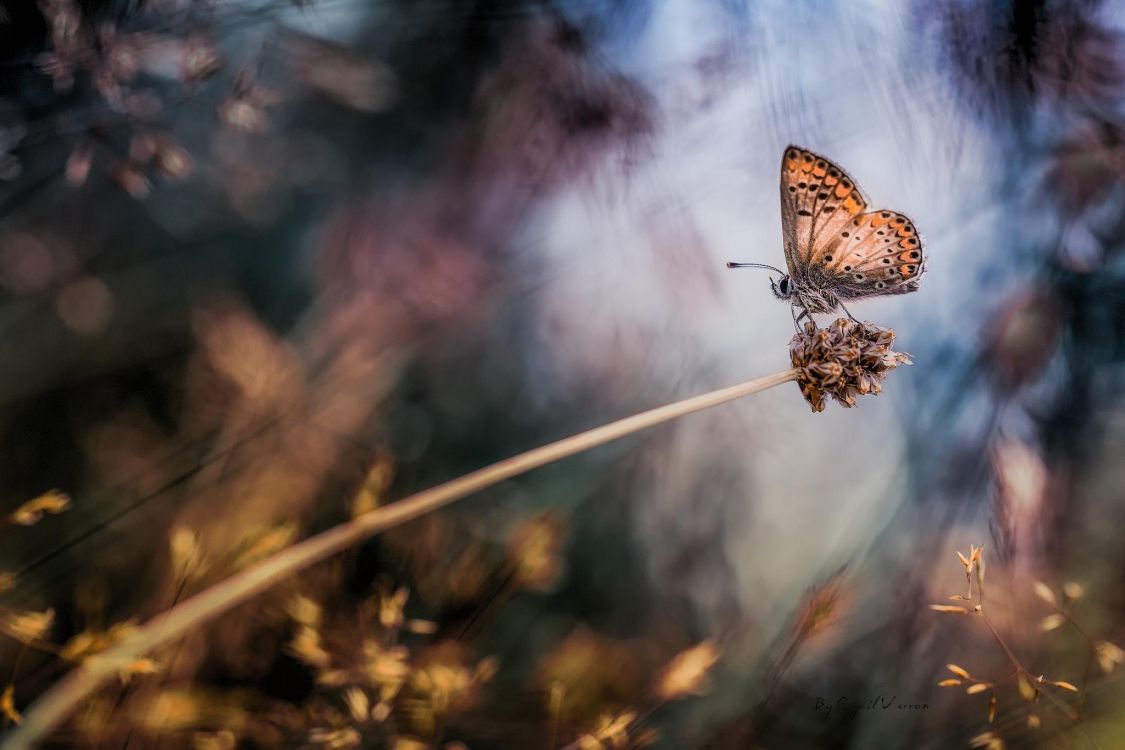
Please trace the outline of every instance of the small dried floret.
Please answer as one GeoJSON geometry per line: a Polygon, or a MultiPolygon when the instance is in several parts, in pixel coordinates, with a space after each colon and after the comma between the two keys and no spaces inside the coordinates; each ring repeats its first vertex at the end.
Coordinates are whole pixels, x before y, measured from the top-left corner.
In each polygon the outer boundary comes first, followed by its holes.
{"type": "Polygon", "coordinates": [[[1100,641],[1095,648],[1095,654],[1100,667],[1106,673],[1112,672],[1117,665],[1125,663],[1125,651],[1114,644],[1107,641],[1100,641]]]}
{"type": "Polygon", "coordinates": [[[1056,629],[1064,623],[1064,618],[1058,614],[1052,614],[1043,619],[1040,624],[1040,629],[1045,632],[1056,629]]]}
{"type": "Polygon", "coordinates": [[[54,619],[54,609],[48,609],[42,612],[26,611],[10,611],[0,612],[0,629],[20,642],[30,644],[44,639],[52,627],[54,619]]]}
{"type": "Polygon", "coordinates": [[[985,750],[1004,750],[1005,744],[1001,738],[992,732],[985,732],[970,739],[970,747],[975,748],[982,748],[985,750]]]}
{"type": "Polygon", "coordinates": [[[951,664],[947,664],[947,668],[952,672],[962,678],[967,679],[972,679],[970,673],[963,668],[955,664],[949,663],[951,664]]]}
{"type": "Polygon", "coordinates": [[[719,650],[713,641],[705,641],[692,648],[686,650],[674,657],[661,673],[656,684],[656,693],[662,700],[671,700],[698,693],[702,691],[708,672],[719,659],[719,650]]]}
{"type": "Polygon", "coordinates": [[[0,713],[12,722],[18,725],[22,722],[22,715],[16,710],[14,700],[14,685],[9,683],[0,695],[0,713]]]}
{"type": "Polygon", "coordinates": [[[951,605],[946,605],[930,604],[929,607],[932,610],[943,613],[956,614],[966,614],[970,611],[963,607],[951,605]]]}
{"type": "Polygon", "coordinates": [[[410,593],[405,587],[400,587],[392,593],[385,589],[379,593],[379,617],[380,623],[384,628],[393,629],[401,627],[404,621],[403,610],[410,593]]]}
{"type": "Polygon", "coordinates": [[[1039,598],[1049,605],[1054,606],[1058,603],[1055,595],[1051,588],[1041,581],[1036,581],[1033,585],[1034,592],[1039,598]]]}
{"type": "Polygon", "coordinates": [[[15,524],[29,526],[35,524],[46,514],[59,514],[70,508],[70,499],[68,495],[57,490],[51,490],[25,503],[15,510],[9,517],[10,521],[15,524]]]}
{"type": "Polygon", "coordinates": [[[806,324],[805,331],[795,335],[790,343],[791,362],[798,372],[798,383],[804,396],[815,412],[823,411],[825,394],[832,397],[844,407],[856,406],[856,395],[877,394],[881,391],[881,383],[890,371],[901,364],[912,364],[909,355],[892,351],[895,335],[893,331],[867,323],[861,323],[842,318],[821,330],[811,323],[806,324]]]}
{"type": "Polygon", "coordinates": [[[515,580],[519,586],[535,590],[543,590],[549,588],[559,576],[562,566],[561,555],[565,532],[563,523],[554,515],[546,513],[535,516],[520,524],[509,542],[509,558],[514,568],[515,580]]]}
{"type": "Polygon", "coordinates": [[[1081,584],[1072,581],[1064,584],[1063,591],[1067,599],[1072,600],[1078,600],[1083,596],[1085,589],[1081,584]]]}
{"type": "Polygon", "coordinates": [[[311,730],[308,736],[309,743],[318,746],[335,750],[340,749],[358,747],[362,740],[358,731],[351,727],[346,727],[341,729],[315,728],[311,730]]]}

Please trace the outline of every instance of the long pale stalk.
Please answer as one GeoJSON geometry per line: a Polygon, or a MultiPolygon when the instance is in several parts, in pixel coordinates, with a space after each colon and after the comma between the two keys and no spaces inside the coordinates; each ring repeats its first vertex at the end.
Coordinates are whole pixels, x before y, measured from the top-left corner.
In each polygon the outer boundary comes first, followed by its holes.
{"type": "Polygon", "coordinates": [[[86,662],[47,690],[27,711],[22,724],[3,739],[0,750],[23,750],[31,747],[61,723],[89,693],[116,674],[122,666],[243,603],[274,584],[373,535],[423,515],[504,480],[658,424],[755,393],[797,379],[797,370],[788,370],[637,414],[509,458],[445,483],[374,510],[300,542],[265,559],[208,588],[146,622],[133,635],[86,662]]]}

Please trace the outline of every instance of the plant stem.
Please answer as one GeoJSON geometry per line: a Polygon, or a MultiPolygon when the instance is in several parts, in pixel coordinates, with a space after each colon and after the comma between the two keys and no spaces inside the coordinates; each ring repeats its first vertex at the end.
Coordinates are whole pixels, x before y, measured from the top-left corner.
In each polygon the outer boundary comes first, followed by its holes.
{"type": "Polygon", "coordinates": [[[1032,674],[1019,660],[1001,636],[989,618],[982,611],[977,614],[983,619],[997,642],[1001,647],[1015,669],[1026,677],[1031,684],[1035,685],[1039,694],[1044,695],[1056,705],[1064,715],[1072,721],[1078,721],[1080,717],[1072,708],[1052,693],[1044,689],[1037,676],[1032,674]]]}
{"type": "Polygon", "coordinates": [[[795,380],[798,371],[791,369],[637,414],[514,456],[386,506],[380,507],[282,550],[208,588],[148,621],[129,637],[75,669],[48,690],[27,710],[23,724],[7,734],[0,746],[0,750],[25,750],[44,738],[68,716],[82,700],[106,680],[116,675],[121,666],[234,608],[282,580],[369,537],[440,508],[507,479],[639,431],[687,415],[795,380]]]}

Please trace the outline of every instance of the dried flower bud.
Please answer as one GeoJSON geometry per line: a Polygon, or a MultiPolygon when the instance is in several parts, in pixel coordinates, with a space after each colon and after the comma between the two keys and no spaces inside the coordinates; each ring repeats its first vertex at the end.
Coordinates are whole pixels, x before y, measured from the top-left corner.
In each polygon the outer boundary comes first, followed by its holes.
{"type": "Polygon", "coordinates": [[[991,685],[987,683],[978,683],[968,687],[965,692],[970,695],[982,692],[989,689],[991,685]]]}
{"type": "Polygon", "coordinates": [[[794,336],[790,344],[791,362],[798,371],[798,383],[804,396],[815,412],[824,411],[824,395],[830,396],[844,407],[856,406],[856,395],[877,394],[881,391],[881,381],[898,365],[911,363],[908,355],[891,350],[895,336],[894,332],[868,323],[860,323],[841,318],[822,330],[811,323],[806,324],[805,331],[794,336]]]}
{"type": "Polygon", "coordinates": [[[1084,587],[1079,583],[1071,581],[1064,584],[1063,591],[1066,598],[1073,601],[1080,599],[1084,594],[1084,587]]]}
{"type": "Polygon", "coordinates": [[[932,610],[943,613],[956,614],[966,614],[970,611],[963,607],[951,605],[942,605],[932,604],[928,606],[932,610]]]}

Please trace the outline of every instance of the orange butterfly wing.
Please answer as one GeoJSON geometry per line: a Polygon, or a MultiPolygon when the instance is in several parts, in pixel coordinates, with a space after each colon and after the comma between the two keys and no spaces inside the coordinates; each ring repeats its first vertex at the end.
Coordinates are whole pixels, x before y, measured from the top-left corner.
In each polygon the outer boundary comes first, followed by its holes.
{"type": "Polygon", "coordinates": [[[816,255],[821,255],[836,245],[843,227],[867,208],[867,202],[855,182],[842,169],[823,157],[797,146],[790,145],[784,151],[781,168],[781,196],[783,235],[786,259],[790,274],[800,280],[806,277],[816,255]]]}
{"type": "Polygon", "coordinates": [[[904,215],[894,211],[885,210],[860,214],[840,230],[840,241],[831,259],[825,254],[813,258],[814,264],[819,263],[834,282],[834,290],[841,299],[853,299],[865,296],[908,293],[919,289],[918,280],[925,270],[925,259],[921,240],[912,221],[904,215]]]}
{"type": "Polygon", "coordinates": [[[888,210],[865,212],[868,204],[854,180],[829,160],[806,149],[790,145],[784,152],[781,171],[782,224],[787,266],[798,285],[826,290],[845,300],[887,294],[900,294],[915,291],[925,263],[921,240],[911,220],[902,214],[888,210]]]}

